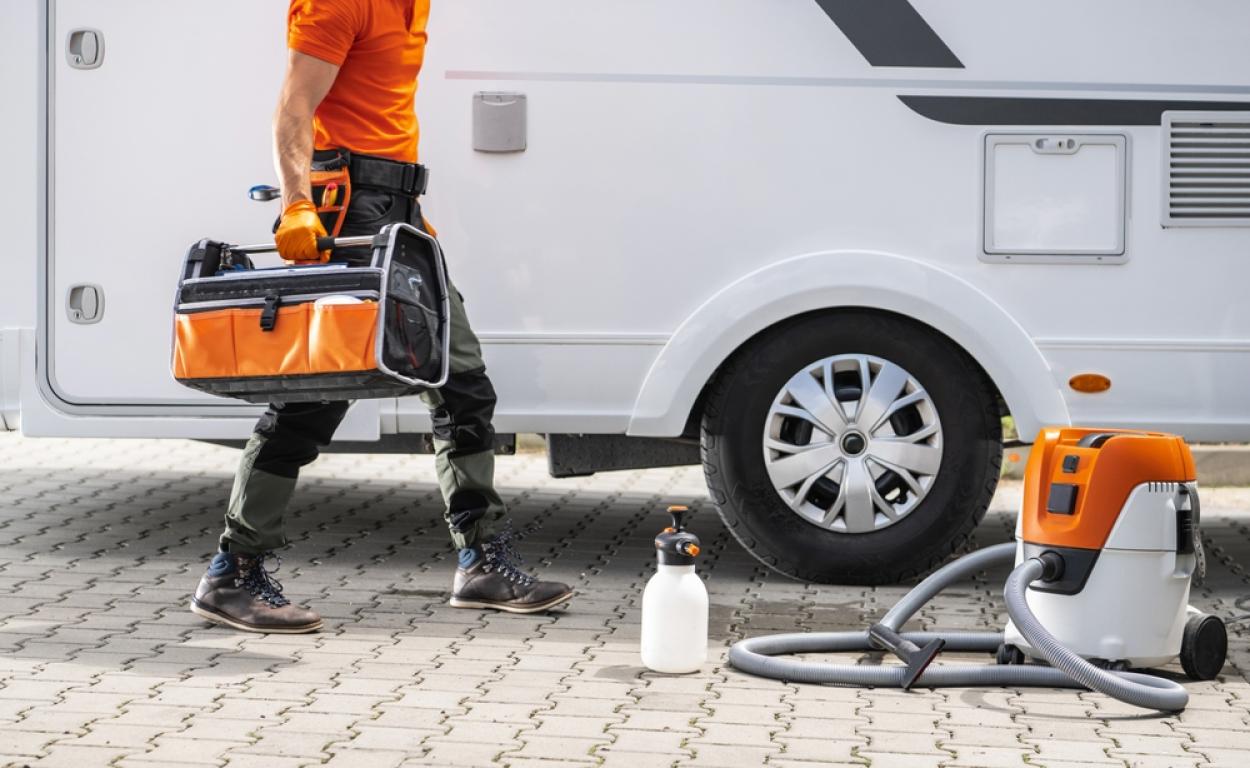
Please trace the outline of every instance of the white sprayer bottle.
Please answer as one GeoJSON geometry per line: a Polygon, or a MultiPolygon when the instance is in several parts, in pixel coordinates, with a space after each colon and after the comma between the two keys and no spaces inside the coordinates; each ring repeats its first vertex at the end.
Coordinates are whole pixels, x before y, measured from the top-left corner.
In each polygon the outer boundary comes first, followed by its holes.
{"type": "Polygon", "coordinates": [[[700,551],[699,538],[684,529],[684,518],[688,511],[686,507],[675,506],[668,509],[673,525],[660,533],[655,540],[658,562],[657,572],[646,584],[642,602],[641,655],[644,666],[654,671],[665,673],[688,673],[698,671],[707,659],[708,594],[704,583],[695,572],[695,559],[700,551]]]}

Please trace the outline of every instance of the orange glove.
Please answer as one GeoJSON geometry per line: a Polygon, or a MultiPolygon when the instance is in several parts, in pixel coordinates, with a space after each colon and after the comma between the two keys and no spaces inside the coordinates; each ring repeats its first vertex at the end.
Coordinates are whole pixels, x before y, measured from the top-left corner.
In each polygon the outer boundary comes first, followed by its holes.
{"type": "Polygon", "coordinates": [[[317,238],[326,237],[327,233],[316,211],[315,205],[310,200],[299,200],[290,205],[283,213],[280,224],[275,234],[275,241],[280,255],[285,261],[298,263],[327,262],[330,257],[330,251],[317,251],[317,238]]]}

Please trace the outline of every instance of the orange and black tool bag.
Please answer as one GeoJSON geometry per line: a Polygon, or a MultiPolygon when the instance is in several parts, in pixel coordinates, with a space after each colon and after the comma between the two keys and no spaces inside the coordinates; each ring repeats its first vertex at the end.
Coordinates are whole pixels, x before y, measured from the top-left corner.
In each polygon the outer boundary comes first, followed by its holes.
{"type": "Polygon", "coordinates": [[[274,249],[273,245],[241,247],[205,240],[193,245],[187,255],[176,299],[172,370],[175,378],[186,386],[212,394],[260,403],[306,402],[398,397],[441,387],[448,377],[450,320],[446,268],[437,240],[405,223],[388,224],[377,236],[334,240],[334,247],[370,247],[372,256],[365,267],[341,263],[256,269],[248,255],[274,249]]]}

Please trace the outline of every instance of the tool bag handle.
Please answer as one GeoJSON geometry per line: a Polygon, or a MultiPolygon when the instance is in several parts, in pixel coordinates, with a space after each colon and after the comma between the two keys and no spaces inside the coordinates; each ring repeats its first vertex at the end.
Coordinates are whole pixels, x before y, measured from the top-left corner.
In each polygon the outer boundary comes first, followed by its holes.
{"type": "MultiPolygon", "coordinates": [[[[272,253],[278,250],[276,244],[270,243],[240,246],[204,239],[191,246],[186,257],[182,280],[215,276],[224,264],[228,268],[240,258],[245,269],[253,269],[250,254],[272,253]]],[[[340,237],[340,238],[321,237],[317,239],[317,247],[319,251],[353,247],[371,247],[374,261],[379,260],[379,249],[385,249],[389,241],[383,235],[367,236],[340,237]]],[[[289,264],[295,268],[323,266],[325,262],[318,261],[305,264],[289,264]]]]}
{"type": "MultiPolygon", "coordinates": [[[[329,237],[321,237],[317,239],[317,249],[321,251],[352,247],[371,246],[375,244],[375,236],[364,235],[366,236],[341,237],[337,238],[329,237]]],[[[255,244],[257,245],[231,246],[227,249],[231,252],[250,255],[254,254],[276,252],[278,249],[276,244],[255,244]]],[[[385,245],[386,240],[382,240],[380,244],[385,245]]]]}

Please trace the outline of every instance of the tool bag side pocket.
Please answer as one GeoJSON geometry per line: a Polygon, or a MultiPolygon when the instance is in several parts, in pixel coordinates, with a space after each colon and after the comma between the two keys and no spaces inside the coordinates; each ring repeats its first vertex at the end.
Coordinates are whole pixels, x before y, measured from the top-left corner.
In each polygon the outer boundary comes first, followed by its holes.
{"type": "Polygon", "coordinates": [[[197,378],[227,378],[236,376],[238,370],[233,331],[233,309],[224,309],[216,311],[188,314],[176,314],[175,319],[175,337],[173,375],[179,381],[197,378]]]}
{"type": "Polygon", "coordinates": [[[314,305],[309,333],[310,371],[315,374],[366,371],[376,368],[375,351],[379,308],[377,302],[367,301],[359,304],[336,304],[314,305]]]}
{"type": "Polygon", "coordinates": [[[437,309],[441,300],[433,277],[418,267],[393,262],[390,269],[387,302],[386,331],[383,346],[383,361],[386,366],[406,377],[424,381],[435,381],[440,378],[444,362],[441,343],[444,323],[437,309]]]}
{"type": "Polygon", "coordinates": [[[393,373],[413,386],[415,391],[443,386],[449,371],[448,351],[450,324],[447,276],[441,250],[434,238],[407,224],[391,224],[382,231],[391,240],[383,266],[385,286],[384,300],[383,336],[379,341],[379,368],[393,373]]]}

